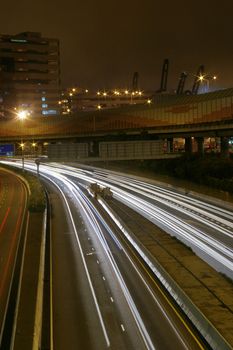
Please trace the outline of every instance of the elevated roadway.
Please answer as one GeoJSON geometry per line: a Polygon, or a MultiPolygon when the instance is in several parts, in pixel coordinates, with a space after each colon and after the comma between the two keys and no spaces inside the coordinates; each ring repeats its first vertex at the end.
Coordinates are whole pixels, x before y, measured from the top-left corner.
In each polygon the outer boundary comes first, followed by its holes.
{"type": "Polygon", "coordinates": [[[233,88],[204,94],[192,96],[168,95],[155,95],[153,101],[150,105],[146,104],[138,105],[129,105],[118,109],[78,113],[72,116],[48,117],[33,117],[33,115],[27,120],[22,121],[15,118],[11,120],[0,119],[0,140],[25,140],[29,139],[40,140],[54,140],[71,139],[75,140],[106,137],[107,135],[116,136],[127,134],[129,136],[149,134],[156,135],[163,138],[176,135],[202,136],[206,135],[227,136],[232,136],[233,124],[233,88]]]}
{"type": "MultiPolygon", "coordinates": [[[[194,96],[166,95],[161,94],[155,95],[152,104],[130,105],[115,109],[102,111],[82,112],[69,116],[63,116],[37,117],[32,115],[25,120],[18,120],[17,117],[9,120],[4,118],[0,119],[0,143],[14,142],[16,154],[22,154],[19,143],[26,142],[23,150],[24,154],[45,154],[53,148],[56,152],[51,151],[51,159],[62,159],[65,152],[69,159],[99,158],[114,159],[114,156],[102,155],[101,143],[106,149],[114,147],[111,142],[120,142],[124,141],[135,142],[142,141],[147,143],[157,141],[164,143],[164,151],[158,155],[138,154],[136,158],[125,151],[126,159],[133,159],[166,158],[174,152],[173,145],[173,138],[185,138],[185,152],[194,152],[204,153],[204,138],[219,138],[221,151],[224,155],[228,155],[229,138],[233,136],[233,88],[219,91],[194,96]],[[77,150],[72,146],[69,150],[61,149],[63,144],[76,145],[77,150]],[[86,153],[82,154],[84,149],[86,153]],[[47,148],[48,143],[50,148],[47,148]]],[[[118,155],[118,159],[123,157],[118,155]]]]}

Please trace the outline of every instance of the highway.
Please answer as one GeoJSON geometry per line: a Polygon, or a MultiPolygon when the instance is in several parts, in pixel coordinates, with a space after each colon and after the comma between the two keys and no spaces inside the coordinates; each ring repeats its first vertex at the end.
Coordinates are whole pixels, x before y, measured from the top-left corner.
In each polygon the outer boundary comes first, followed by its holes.
{"type": "Polygon", "coordinates": [[[180,349],[193,348],[199,348],[199,342],[187,322],[180,318],[164,296],[156,285],[150,286],[148,279],[143,276],[143,269],[138,268],[139,261],[135,262],[124,247],[108,224],[99,214],[79,186],[61,176],[55,177],[47,172],[46,176],[55,181],[56,187],[59,192],[49,189],[52,200],[52,226],[53,288],[53,338],[55,349],[63,349],[68,344],[69,349],[75,349],[78,344],[89,349],[101,349],[109,347],[116,349],[164,349],[175,348],[180,349]],[[61,215],[62,207],[62,201],[65,205],[66,215],[61,215]],[[59,205],[59,196],[62,200],[59,205]],[[64,306],[64,300],[68,301],[64,306]],[[62,264],[57,262],[62,260],[62,264]]]}
{"type": "MultiPolygon", "coordinates": [[[[63,165],[51,164],[50,165],[56,173],[63,174],[85,184],[97,182],[104,186],[110,186],[115,198],[129,206],[144,216],[170,234],[177,237],[193,249],[193,251],[218,271],[222,272],[233,280],[233,221],[232,210],[227,209],[216,204],[206,202],[191,195],[178,192],[174,190],[162,187],[144,180],[140,180],[136,177],[115,172],[92,168],[86,169],[75,168],[63,165]]],[[[41,166],[41,171],[48,168],[41,166]]]]}
{"type": "MultiPolygon", "coordinates": [[[[88,179],[79,178],[80,173],[87,173],[61,167],[59,172],[59,166],[53,167],[41,165],[40,172],[48,190],[50,199],[52,216],[51,221],[51,263],[52,267],[51,290],[51,314],[52,334],[51,341],[55,349],[75,349],[79,348],[96,349],[204,349],[205,347],[188,321],[173,304],[149,270],[122,236],[116,225],[103,211],[101,207],[89,198],[86,189],[87,182],[93,181],[89,175],[88,179]],[[60,173],[67,172],[71,172],[68,176],[60,173]]],[[[28,163],[24,165],[35,172],[35,165],[28,163]]]]}
{"type": "Polygon", "coordinates": [[[25,209],[27,197],[27,192],[25,186],[21,180],[16,176],[7,171],[1,169],[0,172],[0,345],[1,343],[8,304],[10,291],[12,283],[12,278],[15,265],[17,251],[21,234],[21,231],[25,214],[25,209]]]}
{"type": "Polygon", "coordinates": [[[54,164],[54,170],[85,182],[97,182],[104,186],[109,186],[113,192],[115,198],[129,206],[144,216],[170,234],[175,236],[181,240],[213,267],[233,279],[233,219],[232,210],[224,208],[219,205],[207,202],[197,198],[189,194],[180,193],[174,190],[162,187],[152,183],[146,182],[135,177],[114,172],[97,169],[78,169],[74,171],[74,168],[65,166],[59,166],[59,170],[54,164]]]}

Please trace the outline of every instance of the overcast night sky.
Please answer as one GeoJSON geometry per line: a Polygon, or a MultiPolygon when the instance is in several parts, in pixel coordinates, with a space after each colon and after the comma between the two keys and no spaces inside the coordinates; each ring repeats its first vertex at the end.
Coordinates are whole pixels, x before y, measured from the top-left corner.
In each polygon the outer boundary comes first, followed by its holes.
{"type": "MultiPolygon", "coordinates": [[[[170,63],[168,85],[169,89],[176,88],[181,71],[186,71],[191,74],[195,74],[199,65],[204,63],[206,72],[218,75],[218,81],[214,83],[216,88],[233,87],[233,0],[198,0],[194,1],[178,0],[157,1],[153,0],[120,0],[116,1],[106,0],[63,1],[47,0],[34,1],[26,0],[13,0],[1,3],[0,26],[0,34],[14,34],[25,31],[40,31],[44,37],[52,37],[60,39],[62,86],[75,85],[91,88],[100,88],[131,87],[133,72],[138,71],[140,88],[158,90],[160,83],[161,69],[164,58],[169,58],[170,63]]],[[[190,77],[188,82],[192,83],[194,79],[190,77]]]]}

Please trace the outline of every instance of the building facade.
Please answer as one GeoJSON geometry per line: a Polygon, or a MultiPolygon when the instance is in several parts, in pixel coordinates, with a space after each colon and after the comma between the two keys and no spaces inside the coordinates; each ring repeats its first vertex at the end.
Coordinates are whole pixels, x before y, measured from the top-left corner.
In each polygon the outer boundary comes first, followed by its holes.
{"type": "Polygon", "coordinates": [[[15,35],[0,35],[0,112],[3,117],[13,116],[15,112],[23,109],[28,111],[34,116],[41,115],[45,116],[50,115],[59,115],[59,107],[58,103],[60,95],[60,63],[59,40],[48,38],[43,38],[41,33],[33,32],[25,32],[15,35]]]}

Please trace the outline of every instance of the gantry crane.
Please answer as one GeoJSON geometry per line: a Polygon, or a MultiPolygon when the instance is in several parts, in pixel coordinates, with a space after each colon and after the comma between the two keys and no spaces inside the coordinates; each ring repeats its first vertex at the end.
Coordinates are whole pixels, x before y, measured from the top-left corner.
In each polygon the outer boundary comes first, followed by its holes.
{"type": "Polygon", "coordinates": [[[160,88],[157,92],[163,92],[167,91],[167,83],[168,75],[169,61],[168,59],[164,59],[164,61],[162,71],[161,81],[160,88]]]}
{"type": "Polygon", "coordinates": [[[182,72],[180,76],[178,85],[177,89],[176,94],[179,95],[184,93],[184,89],[185,83],[187,77],[187,73],[186,72],[182,72]]]}
{"type": "Polygon", "coordinates": [[[204,65],[200,65],[197,72],[191,92],[192,95],[197,95],[200,85],[200,84],[202,80],[203,75],[204,77],[204,65]]]}
{"type": "Polygon", "coordinates": [[[134,72],[132,84],[132,91],[138,91],[138,82],[139,76],[138,72],[134,72]]]}

